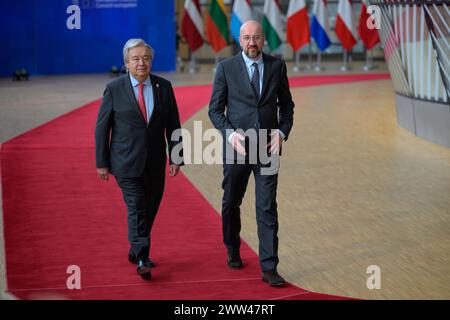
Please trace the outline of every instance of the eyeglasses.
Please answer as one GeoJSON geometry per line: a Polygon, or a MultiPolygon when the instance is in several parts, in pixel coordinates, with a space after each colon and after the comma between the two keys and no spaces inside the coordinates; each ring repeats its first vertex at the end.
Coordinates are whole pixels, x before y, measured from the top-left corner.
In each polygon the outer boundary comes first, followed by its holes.
{"type": "Polygon", "coordinates": [[[253,36],[245,35],[244,37],[243,35],[241,39],[245,42],[250,42],[252,39],[254,42],[258,42],[262,39],[261,35],[257,35],[253,36]]]}

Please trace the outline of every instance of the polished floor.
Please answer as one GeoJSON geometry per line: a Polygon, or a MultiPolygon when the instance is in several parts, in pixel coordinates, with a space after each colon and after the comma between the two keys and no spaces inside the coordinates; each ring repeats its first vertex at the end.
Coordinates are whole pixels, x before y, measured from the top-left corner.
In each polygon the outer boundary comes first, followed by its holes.
{"type": "MultiPolygon", "coordinates": [[[[450,299],[450,149],[430,143],[399,127],[396,122],[394,93],[390,79],[366,82],[298,88],[292,90],[296,104],[294,127],[289,140],[283,150],[278,193],[280,252],[279,270],[287,280],[308,290],[369,299],[450,299]],[[367,267],[377,265],[381,272],[381,289],[367,289],[367,267]]],[[[82,75],[74,76],[36,78],[29,82],[14,83],[7,79],[0,80],[0,143],[88,102],[99,98],[106,82],[110,79],[108,75],[82,75]]],[[[188,165],[182,170],[217,211],[220,212],[221,194],[221,167],[217,165],[188,165]]],[[[257,252],[258,247],[254,207],[254,187],[251,179],[242,208],[242,238],[257,252]]],[[[175,86],[210,83],[213,77],[209,67],[203,67],[199,74],[164,74],[175,86]]],[[[210,127],[206,106],[183,126],[191,130],[195,121],[202,121],[204,129],[210,127]]],[[[327,73],[339,73],[337,66],[328,66],[327,73]]],[[[374,72],[387,71],[383,65],[374,72]]],[[[352,72],[362,72],[356,66],[352,72]]]]}

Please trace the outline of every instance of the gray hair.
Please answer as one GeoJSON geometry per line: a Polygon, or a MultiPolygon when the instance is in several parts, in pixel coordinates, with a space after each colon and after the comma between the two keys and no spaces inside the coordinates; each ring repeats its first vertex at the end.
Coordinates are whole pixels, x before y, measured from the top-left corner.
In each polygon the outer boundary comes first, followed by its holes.
{"type": "Polygon", "coordinates": [[[125,44],[123,48],[123,55],[124,63],[127,63],[128,59],[128,51],[133,48],[143,46],[148,48],[150,52],[150,59],[153,60],[154,55],[154,51],[152,47],[146,43],[143,39],[137,38],[133,38],[128,40],[125,44]]]}

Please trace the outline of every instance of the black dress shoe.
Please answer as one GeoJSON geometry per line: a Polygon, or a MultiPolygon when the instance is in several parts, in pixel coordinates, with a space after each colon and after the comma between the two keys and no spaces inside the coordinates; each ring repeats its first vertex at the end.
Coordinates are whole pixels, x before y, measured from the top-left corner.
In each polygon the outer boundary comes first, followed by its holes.
{"type": "Polygon", "coordinates": [[[276,269],[274,269],[272,270],[264,271],[262,275],[262,280],[265,282],[269,283],[270,286],[277,287],[283,286],[286,282],[285,281],[278,273],[276,269]]]}
{"type": "MultiPolygon", "coordinates": [[[[155,267],[155,263],[149,258],[143,263],[150,267],[155,267]]],[[[129,262],[133,264],[138,264],[138,262],[136,258],[134,256],[130,255],[128,257],[129,262]]]]}
{"type": "Polygon", "coordinates": [[[138,262],[137,273],[137,274],[141,276],[142,279],[146,280],[150,280],[151,278],[151,267],[147,266],[142,260],[138,262]]]}
{"type": "Polygon", "coordinates": [[[240,254],[238,253],[228,253],[227,256],[227,261],[228,267],[232,268],[233,269],[238,269],[242,268],[243,263],[240,257],[240,254]]]}
{"type": "Polygon", "coordinates": [[[133,264],[137,264],[137,260],[135,256],[129,254],[128,257],[129,262],[133,264]]]}

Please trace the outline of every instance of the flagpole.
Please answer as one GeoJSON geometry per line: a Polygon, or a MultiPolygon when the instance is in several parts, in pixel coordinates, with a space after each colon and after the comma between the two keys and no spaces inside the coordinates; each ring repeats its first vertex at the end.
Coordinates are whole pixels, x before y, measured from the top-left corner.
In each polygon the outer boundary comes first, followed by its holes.
{"type": "Polygon", "coordinates": [[[348,58],[347,60],[347,54],[348,56],[347,50],[344,49],[343,60],[343,65],[339,68],[341,69],[339,70],[344,72],[349,70],[349,68],[347,62],[348,58]]]}
{"type": "Polygon", "coordinates": [[[189,73],[194,74],[192,73],[196,73],[197,69],[195,57],[194,52],[191,51],[191,58],[189,66],[189,73]]]}
{"type": "Polygon", "coordinates": [[[320,49],[318,49],[317,58],[317,63],[315,67],[314,66],[314,70],[317,72],[319,72],[325,69],[321,66],[321,53],[320,49]]]}
{"type": "Polygon", "coordinates": [[[375,64],[374,66],[373,63],[373,51],[371,50],[366,50],[366,63],[363,67],[363,70],[367,72],[368,71],[376,68],[375,64]],[[372,54],[369,54],[370,53],[372,54]]]}
{"type": "Polygon", "coordinates": [[[371,68],[369,60],[369,50],[366,49],[366,62],[364,66],[363,65],[363,70],[366,71],[366,72],[370,70],[371,68]]]}
{"type": "Polygon", "coordinates": [[[214,74],[216,71],[217,65],[219,61],[219,57],[218,54],[216,54],[214,55],[215,59],[215,63],[213,68],[212,71],[214,74]]]}
{"type": "Polygon", "coordinates": [[[306,67],[307,69],[311,69],[312,67],[312,57],[311,42],[309,42],[308,47],[308,65],[306,67]]]}
{"type": "Polygon", "coordinates": [[[303,68],[305,67],[300,66],[300,50],[296,50],[298,51],[295,51],[295,67],[294,65],[293,70],[294,72],[298,72],[305,69],[303,68]]]}

